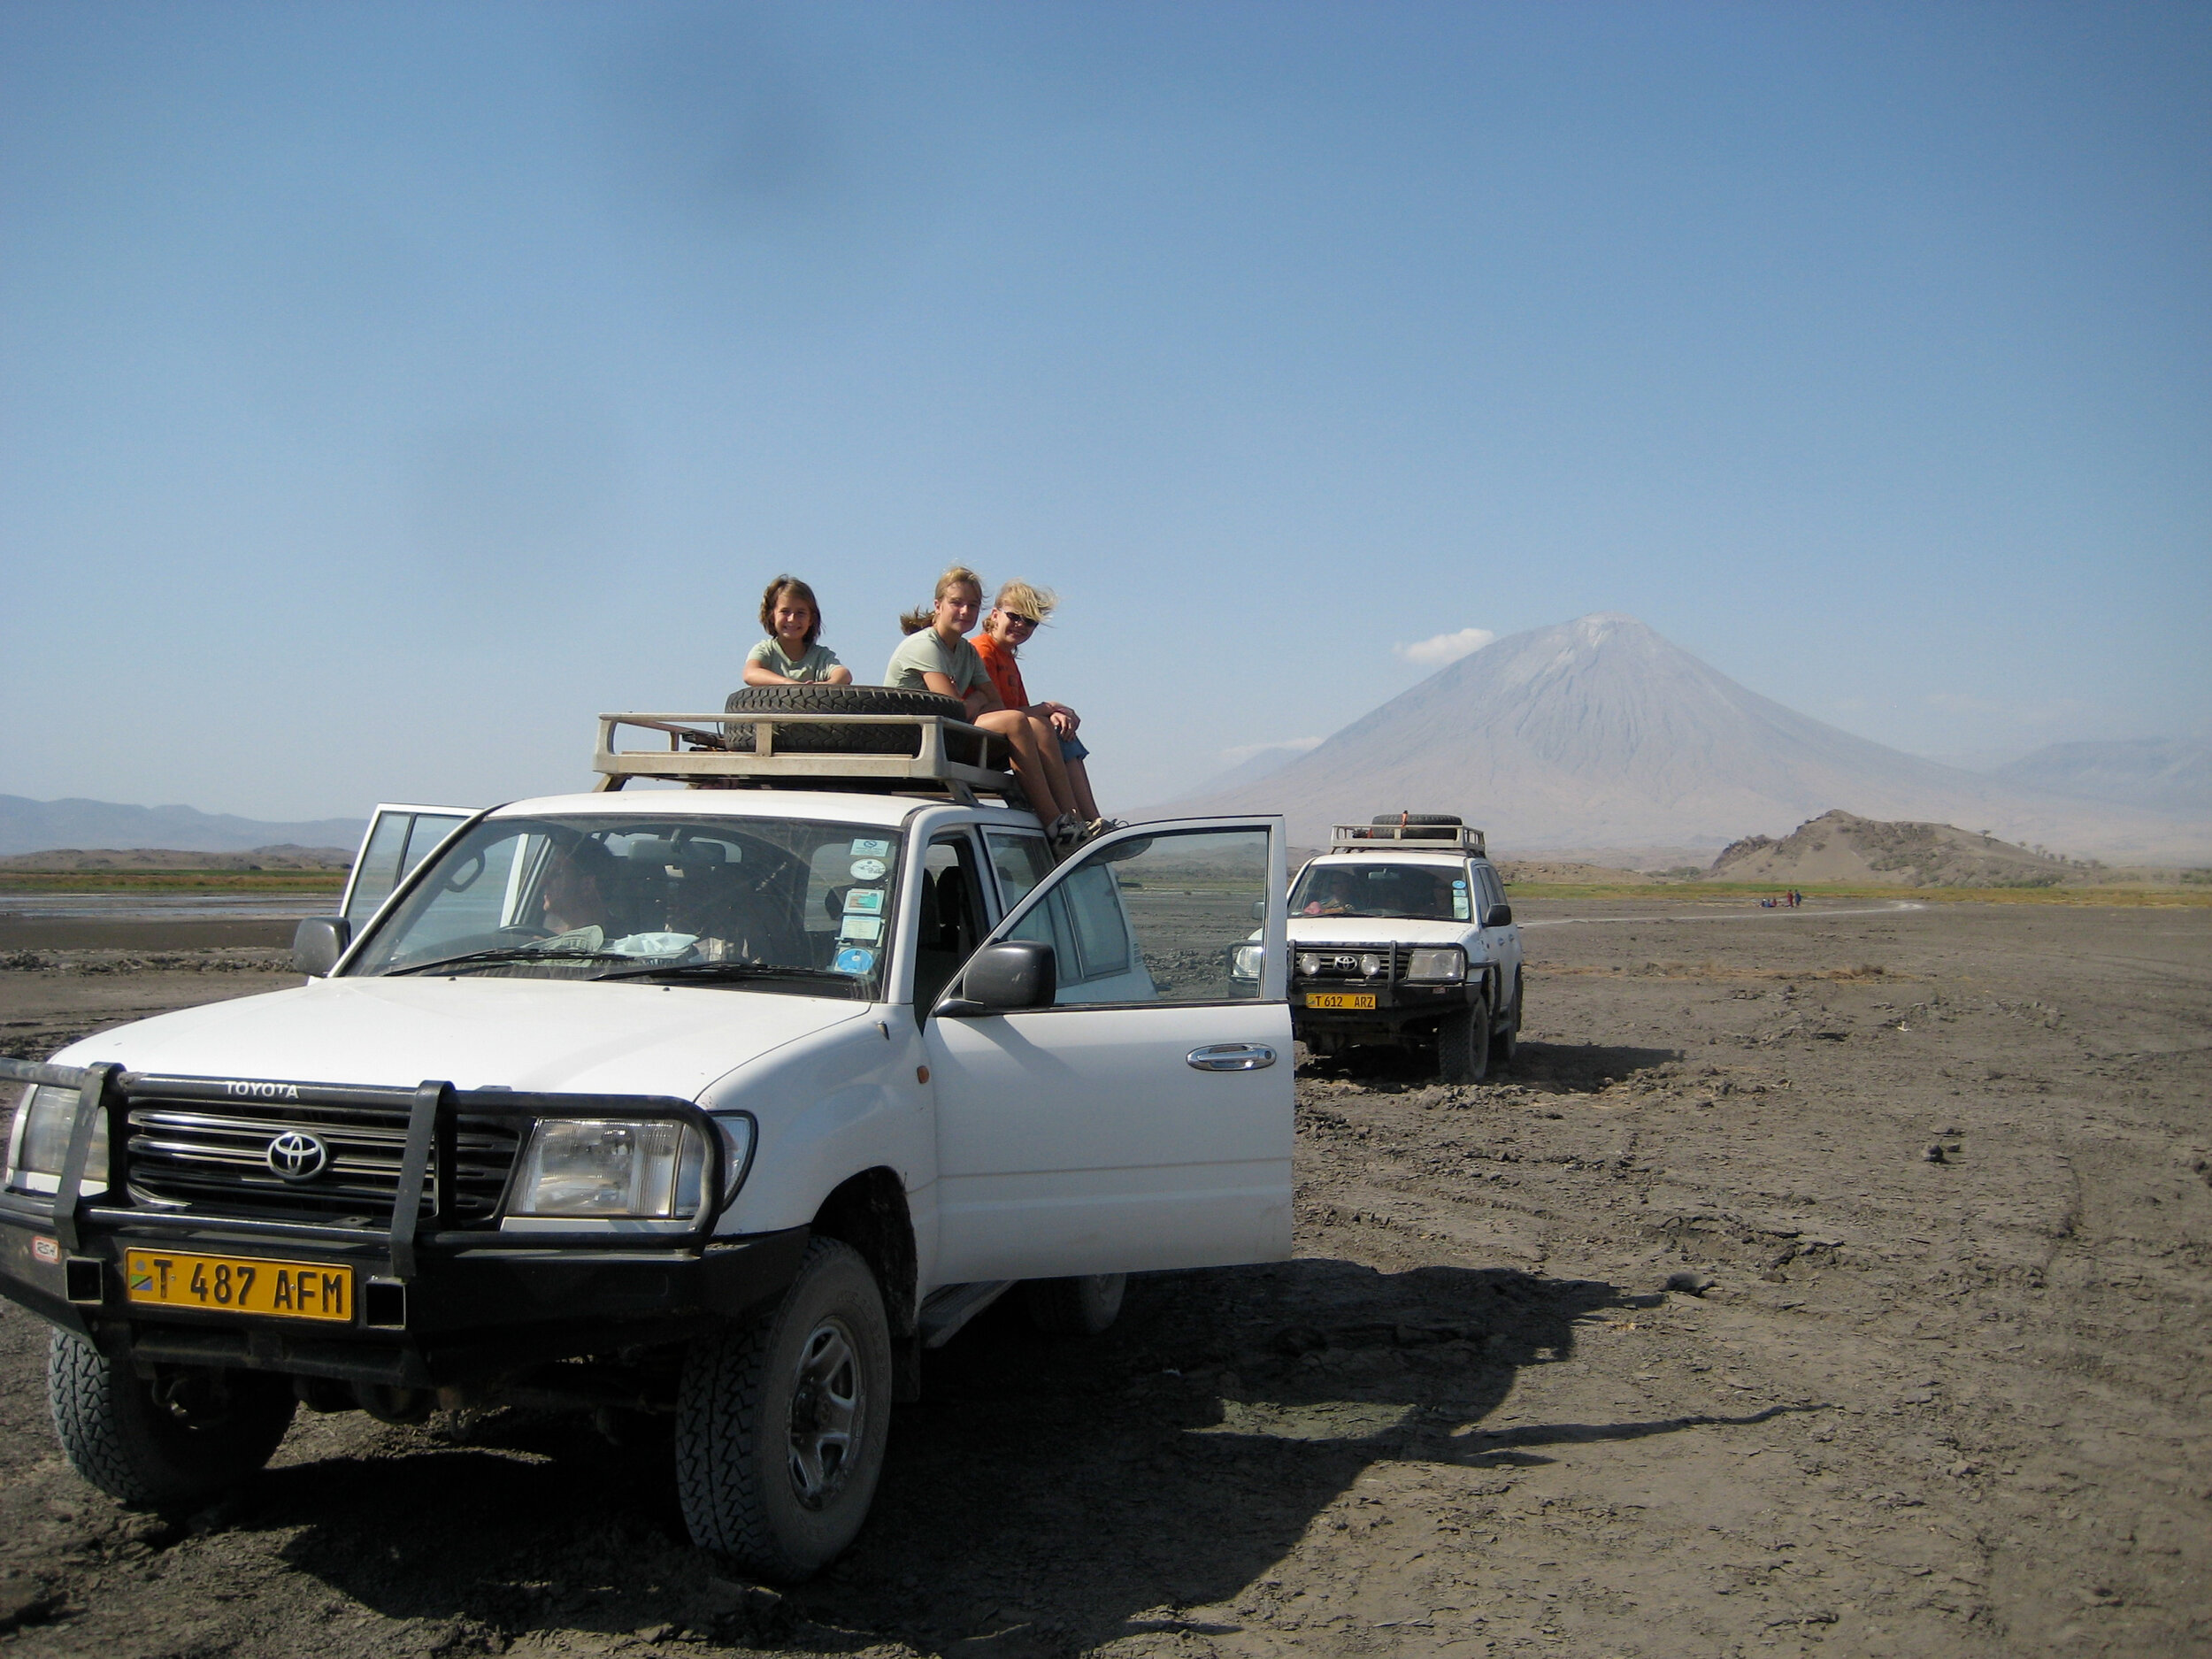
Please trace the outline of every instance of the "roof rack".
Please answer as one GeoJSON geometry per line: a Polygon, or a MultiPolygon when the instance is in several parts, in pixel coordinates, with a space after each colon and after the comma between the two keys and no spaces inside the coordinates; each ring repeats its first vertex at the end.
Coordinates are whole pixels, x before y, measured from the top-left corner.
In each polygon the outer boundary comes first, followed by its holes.
{"type": "Polygon", "coordinates": [[[1395,851],[1455,851],[1479,857],[1487,856],[1484,831],[1465,826],[1379,824],[1375,825],[1337,825],[1331,829],[1331,854],[1395,851]]]}
{"type": "MultiPolygon", "coordinates": [[[[632,778],[678,781],[696,787],[857,788],[948,795],[962,804],[974,804],[977,794],[989,794],[1018,806],[1025,801],[1010,772],[950,758],[953,752],[973,754],[987,763],[1005,754],[1005,740],[964,721],[931,715],[882,714],[744,713],[740,719],[720,710],[713,713],[602,713],[594,765],[599,791],[620,790],[632,778]],[[795,727],[915,727],[911,752],[827,751],[804,740],[779,749],[779,737],[795,727]],[[618,749],[618,731],[625,726],[666,734],[665,749],[618,749]],[[732,727],[751,729],[746,749],[733,747],[732,727]]],[[[874,740],[878,747],[907,748],[896,738],[874,740]]]]}

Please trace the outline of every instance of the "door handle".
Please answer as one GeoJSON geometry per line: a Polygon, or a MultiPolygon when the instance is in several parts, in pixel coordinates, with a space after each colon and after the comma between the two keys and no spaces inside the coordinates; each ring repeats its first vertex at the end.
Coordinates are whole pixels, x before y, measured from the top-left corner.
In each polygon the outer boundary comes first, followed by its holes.
{"type": "Polygon", "coordinates": [[[1194,1048],[1187,1056],[1187,1064],[1195,1069],[1214,1071],[1247,1071],[1270,1067],[1276,1063],[1276,1051],[1266,1044],[1222,1043],[1194,1048]]]}

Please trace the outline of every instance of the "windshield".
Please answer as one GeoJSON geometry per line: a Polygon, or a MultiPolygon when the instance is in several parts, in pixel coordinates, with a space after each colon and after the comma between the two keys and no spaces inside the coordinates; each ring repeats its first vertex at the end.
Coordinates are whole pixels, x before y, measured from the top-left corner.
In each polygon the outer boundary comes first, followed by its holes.
{"type": "Polygon", "coordinates": [[[403,902],[365,941],[349,975],[441,973],[553,979],[645,979],[873,1000],[879,995],[893,919],[899,835],[865,826],[780,819],[711,820],[641,815],[484,820],[445,848],[403,902]]]}
{"type": "Polygon", "coordinates": [[[1398,863],[1363,856],[1355,863],[1309,863],[1294,885],[1290,902],[1291,918],[1334,916],[1463,922],[1471,920],[1471,906],[1467,866],[1398,863]]]}

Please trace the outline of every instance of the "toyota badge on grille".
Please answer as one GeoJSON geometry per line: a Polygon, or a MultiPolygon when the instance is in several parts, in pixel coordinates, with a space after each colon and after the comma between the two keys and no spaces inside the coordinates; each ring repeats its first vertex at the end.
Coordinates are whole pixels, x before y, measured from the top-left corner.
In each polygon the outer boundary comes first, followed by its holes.
{"type": "Polygon", "coordinates": [[[303,1182],[315,1179],[325,1171],[330,1159],[326,1145],[315,1136],[296,1132],[288,1132],[274,1138],[266,1148],[265,1160],[271,1171],[287,1182],[303,1182]]]}

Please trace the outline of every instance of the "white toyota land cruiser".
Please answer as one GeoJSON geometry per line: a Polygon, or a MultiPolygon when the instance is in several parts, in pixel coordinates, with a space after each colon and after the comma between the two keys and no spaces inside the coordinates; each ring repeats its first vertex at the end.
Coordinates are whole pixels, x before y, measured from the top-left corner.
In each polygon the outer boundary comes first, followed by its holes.
{"type": "Polygon", "coordinates": [[[1279,818],[1159,822],[1100,838],[1056,868],[1033,815],[979,797],[1011,791],[953,704],[872,690],[844,699],[810,689],[752,727],[698,716],[603,716],[595,793],[521,802],[453,821],[357,933],[338,917],[302,924],[303,987],[164,1015],[81,1041],[43,1065],[0,1065],[22,1082],[0,1200],[0,1291],[53,1323],[50,1390],[62,1447],[85,1478],[127,1503],[167,1509],[200,1502],[266,1462],[298,1404],[416,1421],[437,1405],[518,1401],[672,1414],[682,1506],[694,1538],[768,1576],[803,1577],[838,1554],[862,1525],[882,1464],[891,1402],[918,1388],[919,1356],[1016,1282],[1048,1329],[1095,1332],[1114,1317],[1125,1274],[1288,1257],[1294,1110],[1279,818]],[[667,750],[618,751],[623,726],[666,733],[667,750]],[[718,787],[616,794],[636,776],[718,787]],[[1246,941],[1256,902],[1267,915],[1259,950],[1246,941]]]}
{"type": "Polygon", "coordinates": [[[1521,940],[1500,879],[1486,857],[1484,833],[1448,815],[1398,814],[1333,830],[1330,852],[1306,864],[1290,896],[1291,1004],[1294,1031],[1311,1051],[1325,1056],[1354,1044],[1374,1043],[1432,1056],[1444,1082],[1475,1083],[1515,1057],[1524,1005],[1521,940]]]}

